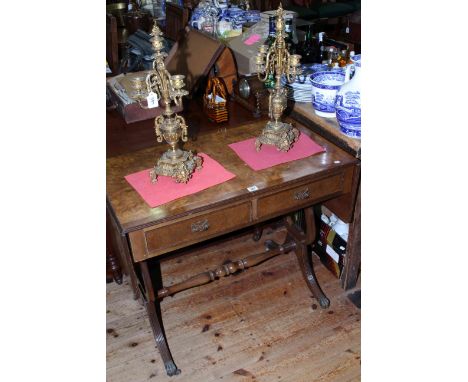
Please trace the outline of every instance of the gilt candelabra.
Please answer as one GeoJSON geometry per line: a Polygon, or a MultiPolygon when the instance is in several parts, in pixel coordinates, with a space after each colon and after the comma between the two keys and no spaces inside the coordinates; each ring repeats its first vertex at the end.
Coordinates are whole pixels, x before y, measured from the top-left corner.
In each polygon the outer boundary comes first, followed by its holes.
{"type": "MultiPolygon", "coordinates": [[[[178,143],[179,139],[186,143],[188,134],[186,122],[183,117],[174,113],[171,107],[171,102],[175,103],[179,107],[182,101],[182,97],[188,95],[188,91],[183,89],[185,85],[184,80],[185,76],[181,75],[171,75],[165,67],[164,58],[168,55],[162,51],[163,47],[163,42],[162,33],[155,23],[151,33],[154,52],[153,68],[146,77],[145,81],[148,94],[148,107],[156,98],[156,103],[161,99],[162,105],[165,109],[162,114],[155,118],[155,129],[157,141],[160,143],[164,140],[172,147],[162,155],[150,173],[151,181],[156,183],[158,175],[169,176],[174,178],[177,183],[187,183],[196,169],[202,169],[202,157],[193,154],[191,151],[185,151],[178,148],[178,143]]],[[[141,87],[141,81],[136,78],[133,84],[136,94],[143,94],[141,87]]],[[[148,108],[142,104],[143,96],[136,97],[141,107],[148,108]]]]}
{"type": "Polygon", "coordinates": [[[285,25],[283,17],[283,10],[280,2],[276,15],[276,38],[270,46],[266,45],[262,45],[255,59],[259,79],[263,82],[272,77],[275,78],[275,84],[273,89],[269,89],[270,93],[269,98],[269,114],[270,120],[262,131],[261,135],[256,140],[255,145],[258,152],[263,144],[275,145],[279,151],[287,152],[297,140],[300,134],[298,129],[289,124],[280,121],[281,116],[287,105],[286,89],[282,85],[281,80],[284,76],[289,84],[294,82],[297,75],[301,73],[300,64],[301,55],[291,54],[289,53],[285,43],[285,25]]]}

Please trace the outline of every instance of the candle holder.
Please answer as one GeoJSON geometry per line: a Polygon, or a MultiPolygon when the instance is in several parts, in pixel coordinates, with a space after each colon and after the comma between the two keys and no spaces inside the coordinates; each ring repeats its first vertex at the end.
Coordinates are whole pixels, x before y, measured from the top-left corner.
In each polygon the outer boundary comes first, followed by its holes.
{"type": "MultiPolygon", "coordinates": [[[[162,33],[155,22],[152,31],[152,44],[155,52],[154,55],[153,68],[147,75],[145,80],[148,98],[154,95],[156,99],[161,101],[165,109],[163,113],[155,118],[155,130],[157,142],[162,143],[163,139],[172,147],[164,153],[163,153],[150,173],[151,182],[155,183],[159,175],[172,177],[178,183],[187,183],[196,169],[198,170],[202,168],[202,158],[194,154],[190,151],[181,150],[178,146],[179,139],[183,142],[187,142],[187,126],[183,117],[174,113],[171,107],[171,102],[175,103],[179,107],[182,101],[182,97],[188,95],[188,91],[183,89],[185,85],[184,80],[185,76],[181,75],[171,75],[167,70],[164,63],[164,58],[168,55],[162,51],[163,47],[163,42],[162,33]]],[[[132,83],[136,100],[142,108],[149,108],[142,103],[144,98],[141,86],[141,79],[136,78],[132,83]]]]}
{"type": "Polygon", "coordinates": [[[301,55],[293,55],[288,52],[285,42],[285,25],[283,17],[283,11],[281,3],[276,13],[276,38],[271,46],[265,45],[261,45],[255,60],[259,80],[264,82],[272,75],[275,79],[275,84],[273,89],[269,89],[269,114],[270,120],[262,131],[261,135],[255,141],[256,150],[260,151],[262,144],[274,145],[280,151],[285,152],[289,151],[297,140],[300,133],[298,129],[287,123],[279,121],[287,105],[286,89],[281,85],[281,79],[284,75],[288,83],[294,82],[297,75],[301,73],[300,64],[301,55]]]}

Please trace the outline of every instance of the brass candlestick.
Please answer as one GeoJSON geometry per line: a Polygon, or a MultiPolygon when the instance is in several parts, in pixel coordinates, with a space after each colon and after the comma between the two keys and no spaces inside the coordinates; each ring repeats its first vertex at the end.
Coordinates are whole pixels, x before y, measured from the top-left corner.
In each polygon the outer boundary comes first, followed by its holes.
{"type": "Polygon", "coordinates": [[[301,73],[300,64],[300,55],[293,55],[288,52],[285,42],[285,24],[283,18],[283,11],[281,2],[276,14],[276,38],[271,46],[265,45],[260,46],[256,59],[257,70],[260,81],[264,82],[271,76],[275,76],[275,85],[273,89],[270,89],[269,102],[269,114],[270,120],[262,131],[261,135],[257,138],[255,143],[257,152],[261,149],[262,144],[268,144],[276,146],[279,151],[287,152],[297,140],[299,136],[299,130],[290,124],[279,121],[280,118],[287,105],[286,89],[282,86],[281,81],[282,76],[285,76],[288,83],[294,82],[297,75],[301,73]]]}
{"type": "MultiPolygon", "coordinates": [[[[153,64],[153,68],[147,76],[145,80],[148,94],[155,93],[165,108],[163,114],[155,118],[155,129],[157,141],[161,143],[164,139],[172,148],[162,154],[154,168],[150,173],[151,180],[154,184],[157,180],[158,175],[169,176],[175,179],[177,183],[183,182],[187,183],[191,177],[194,170],[202,168],[202,158],[194,154],[190,151],[184,151],[177,147],[179,138],[185,143],[187,140],[187,126],[183,117],[174,113],[171,107],[172,100],[178,107],[181,103],[182,97],[188,95],[188,91],[183,89],[185,85],[184,80],[185,76],[181,75],[171,75],[165,67],[164,58],[168,55],[162,51],[163,47],[163,42],[162,33],[155,22],[152,31],[152,44],[155,52],[153,64]]],[[[141,94],[137,78],[134,83],[136,94],[141,94]]],[[[141,103],[142,99],[140,97],[136,97],[140,105],[145,108],[141,103]]]]}

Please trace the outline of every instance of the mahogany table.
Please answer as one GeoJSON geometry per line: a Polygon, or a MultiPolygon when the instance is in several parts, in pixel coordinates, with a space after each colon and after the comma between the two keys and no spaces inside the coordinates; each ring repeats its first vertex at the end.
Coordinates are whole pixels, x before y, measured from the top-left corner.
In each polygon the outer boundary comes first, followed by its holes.
{"type": "Polygon", "coordinates": [[[150,208],[124,178],[125,175],[153,167],[156,159],[167,147],[161,144],[154,147],[107,159],[107,206],[113,228],[120,236],[119,250],[124,254],[125,267],[129,273],[136,298],[139,294],[146,308],[158,348],[169,376],[180,373],[170,352],[164,331],[159,302],[165,297],[186,289],[208,283],[218,278],[258,264],[277,255],[294,251],[307,284],[322,308],[327,308],[330,303],[317,282],[307,246],[315,240],[316,232],[312,206],[316,204],[351,192],[357,159],[315,133],[300,126],[301,133],[309,136],[327,150],[307,158],[279,165],[260,171],[252,170],[226,145],[257,136],[266,122],[258,121],[234,128],[216,130],[198,137],[197,141],[185,143],[185,149],[206,153],[237,176],[233,179],[189,196],[178,199],[155,208],[150,208]],[[160,262],[173,251],[281,216],[283,216],[288,235],[283,244],[269,240],[265,241],[265,251],[220,266],[213,270],[197,275],[191,275],[185,282],[164,287],[161,279],[160,262]],[[292,221],[288,213],[304,210],[305,227],[301,228],[292,221]],[[255,185],[258,189],[251,193],[247,188],[255,185]]]}

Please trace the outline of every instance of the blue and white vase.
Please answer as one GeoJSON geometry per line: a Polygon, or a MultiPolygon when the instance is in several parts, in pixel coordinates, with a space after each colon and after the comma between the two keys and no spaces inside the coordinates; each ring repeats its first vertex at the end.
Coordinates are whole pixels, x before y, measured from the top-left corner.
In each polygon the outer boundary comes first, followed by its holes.
{"type": "Polygon", "coordinates": [[[336,113],[336,117],[340,126],[341,133],[354,138],[361,138],[361,108],[360,85],[361,55],[360,54],[352,57],[355,68],[354,76],[350,81],[345,83],[337,93],[335,104],[336,113]]]}
{"type": "Polygon", "coordinates": [[[337,92],[344,83],[345,79],[345,74],[340,71],[325,71],[321,72],[316,72],[309,77],[312,84],[312,104],[317,115],[327,118],[335,118],[335,103],[337,92]]]}

